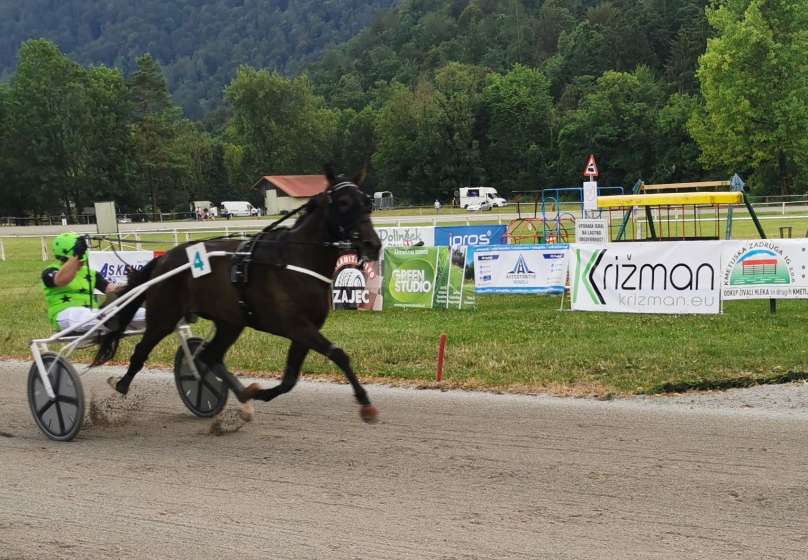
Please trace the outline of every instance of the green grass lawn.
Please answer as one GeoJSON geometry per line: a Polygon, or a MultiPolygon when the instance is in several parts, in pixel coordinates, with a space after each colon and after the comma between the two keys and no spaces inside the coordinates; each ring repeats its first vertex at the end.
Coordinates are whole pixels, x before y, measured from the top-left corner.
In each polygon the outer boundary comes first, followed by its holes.
{"type": "MultiPolygon", "coordinates": [[[[808,324],[808,301],[779,301],[777,315],[769,314],[767,301],[726,302],[723,316],[661,316],[560,311],[558,296],[477,296],[478,308],[473,311],[443,310],[391,310],[380,313],[342,311],[331,314],[323,332],[350,354],[362,379],[429,385],[434,379],[439,334],[448,333],[446,376],[448,386],[530,392],[547,391],[566,394],[647,393],[661,391],[667,385],[718,385],[748,379],[764,380],[808,369],[808,348],[804,343],[804,325],[808,324]]],[[[39,275],[45,264],[39,258],[37,240],[6,241],[6,251],[15,257],[0,265],[0,355],[28,359],[29,339],[50,333],[39,275]]],[[[234,370],[272,376],[282,371],[287,344],[285,340],[248,330],[229,353],[227,362],[234,370]]],[[[320,356],[311,355],[304,368],[307,373],[332,377],[339,375],[334,366],[320,356]]],[[[160,345],[151,358],[151,364],[170,365],[177,344],[174,336],[160,345]]],[[[126,340],[118,359],[127,360],[134,341],[126,340]]],[[[211,327],[199,323],[194,329],[201,334],[211,327]]]]}

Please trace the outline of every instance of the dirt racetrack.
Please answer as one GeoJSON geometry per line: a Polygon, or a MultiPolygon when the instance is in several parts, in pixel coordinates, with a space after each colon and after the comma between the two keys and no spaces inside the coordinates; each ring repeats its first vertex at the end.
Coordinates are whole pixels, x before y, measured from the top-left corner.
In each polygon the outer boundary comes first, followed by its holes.
{"type": "MultiPolygon", "coordinates": [[[[89,426],[70,444],[51,443],[37,430],[30,416],[24,390],[28,363],[0,362],[0,555],[1,559],[221,558],[258,559],[563,559],[808,558],[808,412],[798,405],[790,408],[706,405],[693,399],[660,405],[653,399],[598,401],[367,387],[382,414],[379,425],[362,424],[348,386],[306,382],[271,404],[258,403],[255,421],[235,433],[219,437],[206,433],[210,422],[193,418],[184,409],[168,375],[144,372],[133,384],[133,414],[123,426],[89,426]]],[[[85,392],[99,400],[112,393],[102,382],[109,368],[84,375],[85,392]]],[[[806,398],[805,386],[794,385],[783,388],[790,395],[806,398]]]]}

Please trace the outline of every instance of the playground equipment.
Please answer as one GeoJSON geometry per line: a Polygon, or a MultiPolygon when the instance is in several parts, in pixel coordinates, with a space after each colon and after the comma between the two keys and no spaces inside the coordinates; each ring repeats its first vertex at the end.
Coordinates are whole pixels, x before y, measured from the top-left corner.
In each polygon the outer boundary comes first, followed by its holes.
{"type": "MultiPolygon", "coordinates": [[[[508,229],[508,243],[565,243],[573,241],[576,220],[583,215],[584,197],[583,187],[552,187],[533,191],[516,191],[514,195],[528,195],[533,197],[533,201],[528,203],[516,202],[518,218],[510,223],[508,229]],[[523,206],[532,207],[532,216],[527,213],[523,217],[523,206]]],[[[598,195],[611,193],[624,194],[623,186],[598,187],[598,195]]]]}
{"type": "Polygon", "coordinates": [[[743,204],[749,213],[761,238],[767,238],[754,210],[747,198],[745,184],[738,175],[734,175],[730,180],[663,184],[646,184],[640,179],[635,184],[631,195],[599,196],[597,202],[598,208],[608,211],[611,224],[621,223],[613,241],[646,240],[703,240],[720,238],[720,224],[722,217],[726,220],[725,239],[731,239],[735,207],[743,204]],[[641,217],[639,209],[644,210],[641,217]],[[722,191],[717,189],[730,188],[722,191]]]}

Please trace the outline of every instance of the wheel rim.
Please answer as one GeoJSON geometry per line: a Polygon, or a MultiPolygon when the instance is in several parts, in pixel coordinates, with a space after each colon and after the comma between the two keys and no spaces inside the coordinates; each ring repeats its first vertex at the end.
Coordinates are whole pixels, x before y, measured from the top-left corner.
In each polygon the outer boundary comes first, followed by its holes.
{"type": "Polygon", "coordinates": [[[211,373],[205,365],[195,358],[204,346],[202,340],[189,340],[189,346],[194,358],[194,362],[200,377],[195,377],[182,349],[178,350],[179,363],[176,372],[176,381],[181,396],[187,407],[195,414],[201,416],[211,416],[219,412],[224,405],[228,395],[228,388],[222,379],[211,373]]]}
{"type": "Polygon", "coordinates": [[[197,369],[200,375],[199,380],[192,374],[189,365],[184,360],[182,370],[178,378],[181,389],[187,404],[197,411],[205,413],[211,412],[217,408],[226,394],[227,388],[222,380],[209,372],[201,363],[197,362],[197,369]]]}
{"type": "Polygon", "coordinates": [[[55,400],[49,397],[38,374],[33,377],[31,395],[31,402],[32,412],[38,425],[49,435],[58,438],[62,438],[69,435],[81,418],[82,412],[80,399],[82,398],[81,389],[65,366],[60,361],[50,360],[43,360],[45,366],[49,371],[48,376],[55,395],[55,400]]]}

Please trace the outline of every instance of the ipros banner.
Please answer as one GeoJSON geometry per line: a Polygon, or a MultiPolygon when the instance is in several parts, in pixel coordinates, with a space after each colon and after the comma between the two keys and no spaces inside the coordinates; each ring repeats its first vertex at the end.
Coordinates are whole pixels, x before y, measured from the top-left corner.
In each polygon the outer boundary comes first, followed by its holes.
{"type": "Polygon", "coordinates": [[[381,288],[381,278],[378,261],[361,261],[355,251],[340,256],[335,267],[334,281],[332,287],[332,303],[334,309],[351,309],[374,310],[380,311],[382,307],[381,288]]]}
{"type": "Polygon", "coordinates": [[[688,241],[684,242],[657,242],[617,243],[602,245],[573,245],[570,261],[570,276],[572,280],[572,310],[675,314],[711,314],[720,312],[721,262],[721,241],[688,241]]]}
{"type": "Polygon", "coordinates": [[[452,247],[461,246],[474,246],[474,247],[506,244],[507,225],[486,225],[484,226],[441,226],[435,228],[435,245],[452,247]]]}
{"type": "Polygon", "coordinates": [[[89,251],[89,264],[90,268],[97,271],[109,282],[121,284],[125,284],[127,280],[127,276],[130,270],[141,268],[154,258],[154,253],[151,251],[89,251]]]}
{"type": "Polygon", "coordinates": [[[451,250],[447,247],[416,247],[411,249],[391,248],[385,249],[383,263],[384,268],[383,281],[383,309],[404,308],[466,308],[474,305],[474,281],[466,272],[466,248],[458,248],[451,250]]]}
{"type": "Polygon", "coordinates": [[[383,246],[390,247],[435,246],[435,227],[381,227],[375,229],[383,246]]]}
{"type": "Polygon", "coordinates": [[[799,299],[808,298],[808,239],[773,239],[775,240],[722,241],[722,276],[721,280],[722,297],[727,300],[748,299],[799,299]]]}
{"type": "Polygon", "coordinates": [[[565,288],[569,245],[563,244],[553,245],[511,245],[484,247],[477,247],[474,251],[474,268],[476,292],[481,293],[519,293],[562,294],[565,288]]]}

